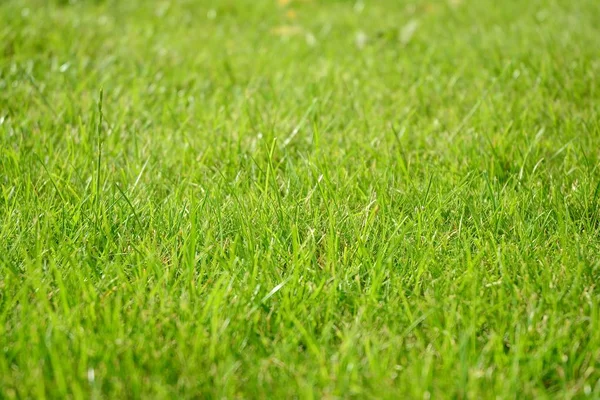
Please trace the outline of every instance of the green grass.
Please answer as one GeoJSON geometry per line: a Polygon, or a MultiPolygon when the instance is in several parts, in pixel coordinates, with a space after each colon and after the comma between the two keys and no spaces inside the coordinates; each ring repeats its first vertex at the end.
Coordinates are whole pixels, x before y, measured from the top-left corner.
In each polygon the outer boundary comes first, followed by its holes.
{"type": "Polygon", "coordinates": [[[600,398],[600,2],[593,0],[462,0],[294,1],[283,5],[273,0],[165,1],[3,0],[0,11],[0,398],[526,398],[600,398]]]}

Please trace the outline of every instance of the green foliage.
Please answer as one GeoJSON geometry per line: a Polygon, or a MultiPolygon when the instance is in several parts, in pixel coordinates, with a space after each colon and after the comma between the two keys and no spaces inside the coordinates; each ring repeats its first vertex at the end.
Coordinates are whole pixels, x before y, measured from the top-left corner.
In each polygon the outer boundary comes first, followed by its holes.
{"type": "Polygon", "coordinates": [[[167,1],[66,1],[8,0],[0,3],[0,398],[291,398],[568,398],[600,395],[600,291],[600,130],[599,105],[600,3],[594,0],[472,1],[167,1]]]}

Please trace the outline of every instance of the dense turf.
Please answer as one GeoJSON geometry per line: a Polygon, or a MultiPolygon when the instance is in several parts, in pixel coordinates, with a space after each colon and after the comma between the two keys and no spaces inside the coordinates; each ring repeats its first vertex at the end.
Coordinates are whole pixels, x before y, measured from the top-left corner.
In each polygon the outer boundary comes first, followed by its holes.
{"type": "Polygon", "coordinates": [[[600,396],[600,86],[600,2],[593,0],[313,1],[237,0],[203,1],[86,1],[6,0],[0,2],[0,398],[248,397],[507,398],[600,396]]]}

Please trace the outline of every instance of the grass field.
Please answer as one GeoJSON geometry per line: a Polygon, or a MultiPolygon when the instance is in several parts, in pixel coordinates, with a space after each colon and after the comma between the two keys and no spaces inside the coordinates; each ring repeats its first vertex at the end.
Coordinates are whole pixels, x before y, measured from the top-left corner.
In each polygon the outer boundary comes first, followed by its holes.
{"type": "Polygon", "coordinates": [[[3,0],[0,11],[0,398],[509,398],[600,398],[600,2],[593,0],[357,0],[81,1],[3,0]]]}

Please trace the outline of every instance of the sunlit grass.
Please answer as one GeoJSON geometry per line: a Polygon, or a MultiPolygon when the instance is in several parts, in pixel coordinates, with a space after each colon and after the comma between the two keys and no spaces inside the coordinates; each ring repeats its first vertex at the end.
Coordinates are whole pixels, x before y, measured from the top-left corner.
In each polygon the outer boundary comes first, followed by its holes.
{"type": "Polygon", "coordinates": [[[600,3],[592,0],[472,1],[231,1],[73,1],[5,0],[0,7],[0,398],[255,398],[546,398],[597,397],[600,392],[600,291],[600,132],[598,78],[600,71],[600,3]]]}

